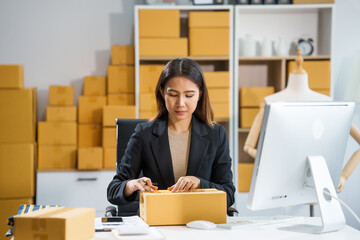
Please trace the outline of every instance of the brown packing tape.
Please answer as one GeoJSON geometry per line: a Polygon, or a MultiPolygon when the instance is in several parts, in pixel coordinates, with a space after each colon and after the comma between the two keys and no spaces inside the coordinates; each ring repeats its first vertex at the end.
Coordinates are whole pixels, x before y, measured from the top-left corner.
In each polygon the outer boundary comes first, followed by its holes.
{"type": "Polygon", "coordinates": [[[90,97],[89,100],[90,103],[94,103],[97,102],[97,98],[95,97],[90,97]]]}
{"type": "Polygon", "coordinates": [[[59,100],[56,102],[58,106],[59,105],[65,105],[66,101],[67,100],[62,99],[64,100],[59,100]]]}
{"type": "Polygon", "coordinates": [[[58,93],[62,94],[66,92],[66,87],[57,86],[56,89],[57,89],[57,93],[58,93]]]}
{"type": "Polygon", "coordinates": [[[46,218],[59,214],[60,214],[73,210],[72,208],[67,208],[59,207],[59,209],[49,212],[45,213],[35,217],[34,218],[32,221],[32,230],[35,231],[46,231],[46,218]]]}

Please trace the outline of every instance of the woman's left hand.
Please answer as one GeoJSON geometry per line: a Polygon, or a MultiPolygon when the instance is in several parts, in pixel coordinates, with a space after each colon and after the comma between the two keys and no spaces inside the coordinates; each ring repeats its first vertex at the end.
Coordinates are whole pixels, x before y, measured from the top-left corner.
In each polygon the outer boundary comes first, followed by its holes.
{"type": "Polygon", "coordinates": [[[167,189],[173,192],[184,192],[191,191],[195,189],[200,188],[201,183],[199,179],[193,176],[182,176],[184,177],[180,177],[176,183],[172,186],[167,189]]]}

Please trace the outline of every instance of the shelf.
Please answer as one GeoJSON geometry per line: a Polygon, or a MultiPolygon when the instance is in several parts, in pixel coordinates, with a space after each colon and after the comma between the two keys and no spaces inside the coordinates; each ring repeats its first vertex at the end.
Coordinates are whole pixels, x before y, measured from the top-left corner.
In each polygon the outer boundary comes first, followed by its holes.
{"type": "Polygon", "coordinates": [[[241,133],[248,133],[250,130],[250,128],[238,128],[238,132],[241,133]]]}
{"type": "Polygon", "coordinates": [[[253,13],[258,14],[265,13],[269,12],[274,13],[280,12],[279,13],[286,11],[284,12],[291,13],[297,13],[302,12],[300,13],[312,12],[316,11],[319,9],[326,9],[333,8],[334,4],[285,4],[281,5],[237,5],[235,9],[242,13],[253,13]]]}
{"type": "MultiPolygon", "coordinates": [[[[200,57],[194,56],[186,56],[183,58],[188,58],[197,61],[229,61],[229,56],[198,56],[200,57]]],[[[164,56],[166,57],[140,57],[140,61],[169,61],[178,57],[172,56],[174,57],[169,56],[171,57],[164,56]]]]}
{"type": "MultiPolygon", "coordinates": [[[[264,57],[260,56],[250,57],[246,57],[240,56],[239,59],[239,61],[267,61],[286,60],[295,60],[296,56],[278,56],[264,57]]],[[[315,56],[303,56],[304,60],[328,60],[331,58],[330,55],[319,55],[315,56]]]]}

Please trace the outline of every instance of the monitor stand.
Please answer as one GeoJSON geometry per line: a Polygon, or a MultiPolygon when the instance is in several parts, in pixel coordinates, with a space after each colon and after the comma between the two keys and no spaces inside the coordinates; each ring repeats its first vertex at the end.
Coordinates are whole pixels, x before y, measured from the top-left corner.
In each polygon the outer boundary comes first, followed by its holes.
{"type": "MultiPolygon", "coordinates": [[[[307,177],[310,178],[310,183],[312,178],[314,186],[310,188],[315,188],[321,215],[322,226],[310,225],[295,225],[290,227],[286,227],[286,230],[301,232],[316,233],[322,233],[340,230],[346,225],[345,218],[341,207],[339,202],[331,197],[323,193],[325,191],[332,194],[332,195],[337,196],[334,187],[333,183],[328,170],[326,162],[323,156],[308,156],[307,160],[308,162],[308,167],[306,171],[307,177]]],[[[308,186],[308,183],[304,184],[308,186]]]]}

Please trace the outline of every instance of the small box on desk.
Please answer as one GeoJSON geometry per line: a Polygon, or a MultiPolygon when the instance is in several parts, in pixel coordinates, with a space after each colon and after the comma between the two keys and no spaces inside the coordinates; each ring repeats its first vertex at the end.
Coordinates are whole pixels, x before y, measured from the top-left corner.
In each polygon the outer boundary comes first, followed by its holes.
{"type": "Polygon", "coordinates": [[[160,190],[153,193],[147,192],[140,192],[140,201],[139,205],[140,209],[140,216],[148,225],[182,225],[195,220],[204,220],[211,221],[215,223],[226,223],[227,206],[226,193],[216,189],[198,189],[191,192],[187,192],[173,193],[167,190],[160,190]]]}
{"type": "Polygon", "coordinates": [[[14,236],[17,240],[40,239],[65,240],[85,240],[93,237],[95,232],[95,209],[87,208],[75,208],[53,207],[51,208],[47,208],[21,215],[16,215],[14,218],[16,227],[14,232],[14,236]]]}

